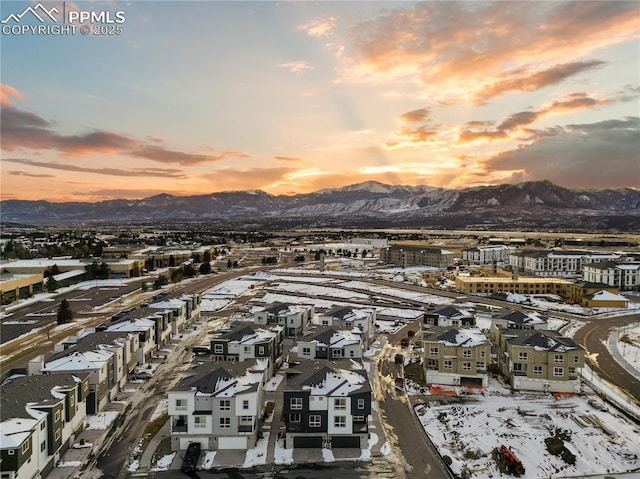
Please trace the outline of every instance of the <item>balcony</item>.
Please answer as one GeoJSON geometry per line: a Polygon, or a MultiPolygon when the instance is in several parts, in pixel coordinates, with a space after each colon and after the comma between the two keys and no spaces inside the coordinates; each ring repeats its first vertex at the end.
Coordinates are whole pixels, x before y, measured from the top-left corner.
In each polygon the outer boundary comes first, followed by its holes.
{"type": "Polygon", "coordinates": [[[368,425],[365,421],[365,423],[355,423],[354,421],[353,426],[353,433],[364,433],[368,432],[368,425]]]}
{"type": "Polygon", "coordinates": [[[248,424],[250,425],[239,425],[238,428],[238,432],[241,433],[252,433],[254,429],[252,424],[248,424]]]}

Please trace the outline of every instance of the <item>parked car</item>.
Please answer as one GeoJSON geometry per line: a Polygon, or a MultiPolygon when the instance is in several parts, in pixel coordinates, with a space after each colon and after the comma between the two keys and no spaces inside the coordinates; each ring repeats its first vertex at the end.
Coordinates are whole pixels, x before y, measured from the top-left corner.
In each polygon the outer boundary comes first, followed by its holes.
{"type": "Polygon", "coordinates": [[[198,460],[200,456],[201,450],[201,444],[198,442],[189,443],[187,450],[183,458],[181,469],[182,472],[192,472],[196,471],[198,460]]]}
{"type": "Polygon", "coordinates": [[[151,378],[153,375],[153,373],[149,371],[142,370],[135,373],[135,378],[138,379],[142,379],[146,380],[151,378]]]}
{"type": "Polygon", "coordinates": [[[411,338],[415,336],[415,331],[413,330],[409,330],[407,333],[408,337],[411,338]]]}

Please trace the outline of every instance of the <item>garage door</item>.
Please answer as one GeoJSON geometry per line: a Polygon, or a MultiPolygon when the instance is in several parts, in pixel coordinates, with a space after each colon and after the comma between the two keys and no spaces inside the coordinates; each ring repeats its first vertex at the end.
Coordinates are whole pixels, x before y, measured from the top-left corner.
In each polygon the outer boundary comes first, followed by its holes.
{"type": "Polygon", "coordinates": [[[360,436],[332,436],[332,448],[360,448],[360,436]]]}
{"type": "Polygon", "coordinates": [[[180,450],[186,450],[188,447],[189,443],[195,442],[199,442],[201,444],[201,448],[203,451],[209,449],[209,443],[207,438],[180,438],[180,442],[179,444],[180,450]]]}
{"type": "Polygon", "coordinates": [[[247,449],[247,437],[219,437],[218,440],[218,450],[229,449],[247,449]]]}
{"type": "Polygon", "coordinates": [[[312,436],[295,436],[294,439],[294,448],[321,448],[323,443],[322,437],[312,436]]]}

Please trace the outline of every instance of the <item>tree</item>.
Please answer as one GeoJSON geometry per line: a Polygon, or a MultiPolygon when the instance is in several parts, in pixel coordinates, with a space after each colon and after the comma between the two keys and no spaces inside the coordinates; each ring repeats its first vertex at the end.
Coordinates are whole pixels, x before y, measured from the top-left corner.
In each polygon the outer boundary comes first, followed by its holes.
{"type": "Polygon", "coordinates": [[[304,262],[305,260],[305,259],[304,255],[297,255],[294,259],[295,262],[304,262]]]}
{"type": "Polygon", "coordinates": [[[51,266],[50,271],[50,275],[53,276],[60,274],[60,270],[57,264],[55,264],[51,266]]]}
{"type": "MultiPolygon", "coordinates": [[[[326,251],[324,249],[320,249],[320,250],[315,252],[314,258],[317,262],[319,259],[320,261],[321,255],[326,254],[326,251]]],[[[338,250],[339,253],[342,250],[338,250]]]]}
{"type": "Polygon", "coordinates": [[[183,275],[189,278],[195,277],[197,274],[197,272],[195,268],[192,264],[187,264],[189,265],[185,265],[182,269],[183,275]]]}
{"type": "Polygon", "coordinates": [[[178,269],[174,269],[171,273],[171,281],[174,283],[178,283],[182,280],[184,276],[184,271],[180,268],[176,268],[178,269]]]}
{"type": "Polygon", "coordinates": [[[159,275],[156,279],[153,284],[154,289],[157,290],[161,288],[163,286],[168,284],[168,280],[166,276],[162,275],[159,275]]]}
{"type": "Polygon", "coordinates": [[[204,262],[200,265],[199,270],[200,274],[211,274],[212,269],[211,266],[210,262],[204,262]]]}
{"type": "Polygon", "coordinates": [[[238,262],[239,261],[235,260],[234,259],[232,267],[234,268],[238,268],[238,262]]]}
{"type": "Polygon", "coordinates": [[[232,263],[231,259],[228,259],[227,264],[227,269],[233,268],[232,267],[233,263],[232,263]]]}
{"type": "Polygon", "coordinates": [[[59,284],[56,279],[52,276],[50,276],[47,281],[47,285],[46,283],[48,293],[49,292],[54,292],[59,288],[59,284]]]}
{"type": "Polygon", "coordinates": [[[365,250],[363,250],[361,254],[362,259],[363,258],[366,258],[367,254],[367,251],[365,250]]]}
{"type": "Polygon", "coordinates": [[[206,263],[210,263],[211,259],[211,254],[209,250],[208,249],[204,251],[203,256],[203,262],[206,263]]]}
{"type": "Polygon", "coordinates": [[[102,262],[99,267],[97,273],[97,277],[101,279],[107,279],[109,276],[110,270],[108,266],[105,262],[102,262]]]}
{"type": "Polygon", "coordinates": [[[63,299],[59,306],[57,314],[57,322],[59,325],[66,324],[71,322],[73,318],[73,312],[67,299],[63,299]]]}
{"type": "Polygon", "coordinates": [[[200,263],[201,261],[200,257],[200,253],[197,252],[193,254],[192,257],[195,263],[200,263]]]}

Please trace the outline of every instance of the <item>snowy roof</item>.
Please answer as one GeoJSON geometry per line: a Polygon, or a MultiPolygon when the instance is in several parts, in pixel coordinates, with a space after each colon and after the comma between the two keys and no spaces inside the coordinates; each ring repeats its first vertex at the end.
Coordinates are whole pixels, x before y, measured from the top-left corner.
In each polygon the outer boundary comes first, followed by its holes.
{"type": "Polygon", "coordinates": [[[488,343],[488,340],[479,328],[460,329],[452,328],[448,329],[436,327],[427,330],[426,329],[423,337],[425,341],[434,341],[442,343],[449,346],[466,347],[475,347],[488,343]]]}
{"type": "Polygon", "coordinates": [[[138,319],[134,320],[123,321],[112,325],[105,331],[112,332],[137,332],[146,331],[150,329],[155,327],[155,321],[148,319],[138,319]]]}
{"type": "Polygon", "coordinates": [[[367,374],[360,363],[348,360],[332,361],[318,360],[301,361],[300,364],[290,369],[289,373],[294,373],[287,383],[287,390],[308,390],[312,396],[346,397],[354,393],[370,392],[371,388],[367,374]]]}
{"type": "Polygon", "coordinates": [[[522,332],[517,336],[506,340],[512,345],[533,347],[537,350],[543,350],[553,352],[563,352],[581,349],[581,347],[570,338],[564,337],[555,331],[545,330],[547,331],[526,332],[522,332]]]}
{"type": "Polygon", "coordinates": [[[314,341],[321,345],[333,348],[341,348],[348,345],[357,344],[361,342],[361,339],[359,335],[351,331],[345,331],[337,330],[330,328],[311,336],[308,340],[312,342],[314,341]]]}
{"type": "Polygon", "coordinates": [[[273,330],[274,328],[270,330],[257,328],[255,329],[249,326],[245,326],[225,334],[220,337],[219,339],[227,340],[239,343],[245,345],[256,344],[268,341],[276,337],[277,337],[277,331],[273,330]]]}
{"type": "Polygon", "coordinates": [[[148,305],[149,308],[160,309],[174,309],[183,307],[186,304],[185,301],[177,299],[169,299],[161,302],[153,303],[148,305]]]}
{"type": "Polygon", "coordinates": [[[508,322],[517,324],[524,325],[542,324],[547,322],[546,318],[542,317],[538,312],[533,311],[529,312],[517,311],[508,311],[498,316],[498,318],[508,321],[508,322]]]}
{"type": "Polygon", "coordinates": [[[621,301],[628,302],[627,298],[621,295],[612,293],[604,290],[601,290],[589,296],[589,299],[596,301],[621,301]]]}
{"type": "Polygon", "coordinates": [[[90,370],[98,369],[114,354],[108,351],[94,352],[96,351],[88,351],[83,353],[75,352],[67,356],[57,359],[45,364],[45,367],[41,370],[44,372],[60,372],[67,371],[90,370]]]}
{"type": "Polygon", "coordinates": [[[248,368],[241,374],[233,373],[229,371],[226,364],[224,368],[220,367],[212,371],[207,367],[194,376],[183,379],[180,383],[173,391],[194,391],[196,395],[200,396],[223,397],[233,397],[239,393],[256,391],[263,377],[263,373],[254,373],[248,368]]]}
{"type": "Polygon", "coordinates": [[[13,449],[19,447],[24,441],[30,437],[31,433],[38,421],[34,419],[18,418],[11,418],[0,423],[2,427],[0,431],[0,449],[13,449]]]}

